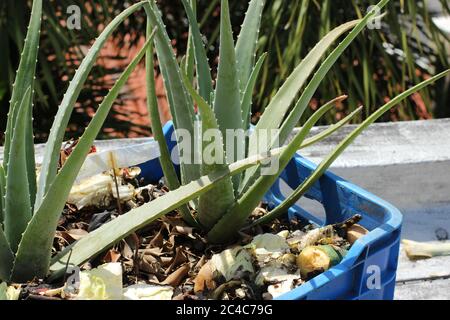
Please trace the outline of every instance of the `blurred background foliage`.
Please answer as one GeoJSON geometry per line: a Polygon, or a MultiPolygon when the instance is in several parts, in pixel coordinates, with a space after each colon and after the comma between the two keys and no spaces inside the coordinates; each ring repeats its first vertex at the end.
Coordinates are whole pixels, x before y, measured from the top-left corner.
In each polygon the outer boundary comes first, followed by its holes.
{"type": "MultiPolygon", "coordinates": [[[[380,30],[367,30],[350,47],[329,74],[328,78],[322,84],[310,105],[311,113],[321,104],[341,94],[349,94],[349,100],[321,124],[331,123],[341,118],[362,104],[366,109],[365,116],[385,102],[388,98],[396,95],[412,84],[450,67],[449,49],[450,37],[437,28],[431,19],[437,10],[450,15],[449,0],[394,0],[389,4],[387,16],[383,19],[380,30]]],[[[63,92],[81,59],[100,30],[118,13],[135,1],[105,0],[47,0],[45,4],[45,15],[42,35],[36,101],[34,115],[37,141],[45,141],[63,92]],[[68,16],[67,7],[78,4],[82,11],[81,30],[68,30],[64,24],[68,16]]],[[[275,92],[294,68],[323,35],[333,28],[345,22],[362,16],[375,1],[358,0],[267,0],[259,46],[260,52],[269,52],[255,95],[253,110],[255,122],[275,92]]],[[[105,51],[81,95],[70,122],[68,137],[77,137],[84,128],[104,95],[117,75],[127,62],[128,52],[139,44],[145,29],[143,12],[133,16],[116,31],[113,43],[114,50],[105,51]]],[[[0,0],[0,133],[4,130],[8,104],[12,83],[24,37],[31,0],[0,0]]],[[[387,115],[383,120],[388,121],[427,119],[435,117],[450,117],[450,94],[448,79],[435,86],[424,90],[387,115]]],[[[185,53],[187,41],[187,23],[181,1],[175,0],[158,0],[175,47],[180,56],[185,53]]],[[[202,31],[208,42],[211,61],[217,61],[219,26],[219,0],[198,0],[198,13],[202,31]]],[[[123,136],[147,134],[148,129],[145,125],[131,124],[126,120],[128,114],[120,111],[120,105],[135,97],[133,92],[126,92],[121,96],[115,109],[105,125],[102,137],[107,137],[113,131],[123,136]]],[[[230,0],[233,23],[237,33],[247,8],[247,1],[230,0]]]]}

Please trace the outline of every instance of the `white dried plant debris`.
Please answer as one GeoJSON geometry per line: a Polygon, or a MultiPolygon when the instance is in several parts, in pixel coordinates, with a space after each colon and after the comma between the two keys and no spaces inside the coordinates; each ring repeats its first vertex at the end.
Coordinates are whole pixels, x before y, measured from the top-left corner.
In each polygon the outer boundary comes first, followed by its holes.
{"type": "Polygon", "coordinates": [[[306,233],[301,239],[297,246],[298,251],[300,251],[307,247],[315,245],[317,242],[324,238],[330,238],[334,237],[334,229],[332,225],[330,225],[320,228],[314,229],[306,233]]]}
{"type": "Polygon", "coordinates": [[[266,284],[274,284],[281,283],[286,281],[290,281],[292,282],[296,281],[301,280],[300,272],[297,269],[293,274],[289,269],[277,262],[272,262],[264,267],[259,271],[255,281],[255,285],[262,286],[266,284]]]}
{"type": "Polygon", "coordinates": [[[174,289],[169,286],[163,286],[143,284],[137,284],[124,288],[123,296],[124,300],[171,300],[173,296],[174,289]]]}
{"type": "Polygon", "coordinates": [[[290,234],[289,230],[282,230],[284,231],[280,231],[277,235],[285,239],[287,239],[288,238],[290,234]]]}
{"type": "Polygon", "coordinates": [[[287,293],[295,288],[295,286],[294,281],[288,281],[284,281],[283,282],[271,285],[268,288],[268,292],[273,299],[274,299],[282,295],[287,293]]]}
{"type": "Polygon", "coordinates": [[[122,300],[123,296],[122,271],[122,267],[120,263],[108,263],[88,271],[82,271],[80,274],[80,282],[79,291],[76,299],[81,300],[122,300]]]}
{"type": "Polygon", "coordinates": [[[287,243],[285,238],[279,235],[271,234],[263,234],[256,236],[250,244],[245,247],[251,249],[257,260],[260,266],[265,264],[271,261],[279,258],[286,253],[290,252],[290,249],[287,243]]]}
{"type": "Polygon", "coordinates": [[[19,288],[17,288],[14,286],[9,286],[4,282],[2,283],[0,283],[0,300],[18,300],[21,292],[20,286],[19,288]]]}
{"type": "Polygon", "coordinates": [[[236,247],[234,248],[228,249],[218,254],[213,255],[211,259],[212,266],[216,270],[228,281],[235,279],[240,278],[247,273],[254,274],[254,270],[252,262],[252,257],[245,248],[241,247],[236,247]]]}
{"type": "MultiPolygon", "coordinates": [[[[109,173],[103,173],[83,180],[73,186],[67,202],[74,205],[79,209],[89,206],[100,207],[110,206],[111,201],[118,198],[115,182],[113,175],[109,173]]],[[[122,175],[116,176],[118,185],[120,200],[124,202],[132,200],[135,194],[135,188],[130,184],[124,184],[123,182],[122,175]]],[[[127,175],[131,178],[136,176],[141,171],[129,169],[129,172],[127,169],[127,175]]]]}

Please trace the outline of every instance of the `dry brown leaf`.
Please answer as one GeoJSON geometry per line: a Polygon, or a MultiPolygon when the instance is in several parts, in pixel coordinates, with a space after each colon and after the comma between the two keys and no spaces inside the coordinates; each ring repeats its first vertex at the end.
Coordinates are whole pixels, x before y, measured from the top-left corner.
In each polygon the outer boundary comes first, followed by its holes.
{"type": "Polygon", "coordinates": [[[171,259],[171,263],[169,267],[167,269],[165,273],[166,275],[168,274],[174,269],[180,265],[188,261],[187,257],[182,248],[178,247],[176,250],[175,256],[171,259]]]}
{"type": "Polygon", "coordinates": [[[118,262],[121,257],[121,255],[119,251],[112,249],[108,251],[104,257],[103,260],[105,263],[116,262],[118,262]]]}
{"type": "Polygon", "coordinates": [[[164,240],[164,238],[162,232],[162,228],[154,237],[151,241],[149,245],[151,246],[149,247],[159,247],[163,246],[164,240]]]}
{"type": "Polygon", "coordinates": [[[166,278],[161,284],[168,285],[175,287],[177,286],[185,279],[189,272],[190,268],[188,264],[186,264],[175,271],[166,278]]]}
{"type": "Polygon", "coordinates": [[[80,229],[72,229],[67,231],[67,234],[75,240],[78,240],[87,235],[88,235],[88,232],[86,230],[80,229]]]}
{"type": "Polygon", "coordinates": [[[205,288],[211,291],[215,289],[216,288],[216,284],[214,280],[214,274],[215,270],[211,262],[212,261],[210,261],[205,264],[202,267],[198,273],[194,281],[194,292],[196,293],[200,293],[206,290],[205,289],[205,288]]]}

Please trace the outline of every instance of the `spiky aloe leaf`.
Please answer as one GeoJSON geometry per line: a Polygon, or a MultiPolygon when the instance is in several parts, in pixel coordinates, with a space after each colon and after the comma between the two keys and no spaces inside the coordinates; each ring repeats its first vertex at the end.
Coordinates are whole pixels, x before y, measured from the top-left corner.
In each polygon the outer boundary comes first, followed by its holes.
{"type": "Polygon", "coordinates": [[[316,135],[310,138],[306,139],[305,140],[302,144],[300,148],[301,149],[305,148],[321,141],[332,135],[345,125],[349,123],[356,115],[360,114],[360,107],[352,112],[347,116],[341,120],[337,123],[329,126],[327,129],[316,135]]]}
{"type": "MultiPolygon", "coordinates": [[[[218,133],[219,137],[215,136],[211,138],[220,140],[211,142],[211,146],[214,146],[214,152],[206,152],[208,144],[204,142],[202,146],[202,153],[203,157],[211,156],[219,160],[212,163],[207,162],[212,160],[203,158],[203,163],[201,169],[201,175],[207,175],[216,171],[226,169],[224,145],[223,147],[223,141],[215,115],[208,103],[198,94],[192,86],[187,77],[184,77],[185,85],[191,95],[196,103],[200,111],[202,128],[202,137],[206,137],[208,131],[218,133]]],[[[199,198],[198,213],[198,219],[200,223],[206,230],[210,230],[220,219],[235,201],[233,185],[230,177],[221,181],[216,184],[213,189],[209,191],[199,198]]]]}
{"type": "Polygon", "coordinates": [[[390,0],[382,0],[376,5],[378,9],[375,8],[368,12],[366,16],[362,19],[336,48],[327,57],[309,82],[293,109],[287,118],[283,123],[281,127],[280,140],[283,143],[287,138],[293,129],[298,123],[314,94],[322,81],[326,76],[329,71],[343,53],[367,25],[372,19],[376,18],[378,13],[390,0]]]}
{"type": "Polygon", "coordinates": [[[243,123],[243,128],[245,129],[249,128],[251,113],[252,101],[254,89],[256,84],[262,67],[264,62],[267,55],[265,52],[258,60],[251,74],[242,96],[241,104],[243,123]]]}
{"type": "Polygon", "coordinates": [[[23,97],[19,107],[15,124],[9,152],[9,168],[6,177],[5,215],[4,220],[4,228],[6,237],[13,252],[16,252],[18,246],[23,232],[25,231],[26,227],[32,216],[29,188],[29,180],[27,168],[27,162],[26,137],[28,122],[28,111],[31,107],[31,87],[28,88],[23,97]]]}
{"type": "Polygon", "coordinates": [[[202,39],[195,14],[190,4],[186,0],[182,0],[187,15],[189,20],[189,24],[191,29],[191,37],[195,55],[196,67],[199,92],[205,101],[211,104],[210,98],[213,91],[211,74],[207,56],[202,39]]]}
{"type": "MultiPolygon", "coordinates": [[[[322,59],[323,55],[327,52],[335,41],[343,34],[358,24],[359,20],[355,20],[342,25],[336,28],[326,35],[310,52],[295,69],[278,91],[265,110],[249,139],[249,145],[248,154],[251,155],[257,153],[257,149],[258,131],[269,129],[277,129],[282,123],[292,103],[299,92],[322,59]]],[[[245,173],[239,191],[241,193],[248,188],[251,182],[251,178],[255,175],[257,168],[253,168],[245,173]]]]}
{"type": "Polygon", "coordinates": [[[244,94],[248,82],[250,78],[255,61],[256,54],[262,15],[266,0],[251,0],[245,16],[244,22],[236,44],[236,55],[238,75],[241,93],[244,94]]]}
{"type": "Polygon", "coordinates": [[[13,252],[12,252],[8,242],[2,228],[1,222],[0,224],[0,262],[1,260],[0,267],[0,280],[8,281],[9,280],[13,264],[14,256],[13,252]]]}
{"type": "Polygon", "coordinates": [[[207,192],[223,179],[227,179],[271,157],[278,157],[282,149],[274,150],[268,155],[259,155],[239,161],[228,166],[223,170],[217,171],[181,187],[138,208],[132,210],[126,214],[102,226],[67,248],[52,259],[52,263],[50,269],[52,273],[51,279],[58,277],[63,273],[67,264],[74,265],[79,265],[86,261],[90,258],[103,251],[121,239],[141,228],[151,223],[157,219],[207,192]]]}
{"type": "MultiPolygon", "coordinates": [[[[284,143],[302,116],[309,102],[323,79],[334,64],[346,49],[373,18],[375,18],[378,10],[373,9],[362,19],[347,23],[333,30],[319,42],[317,46],[313,49],[297,68],[305,68],[303,76],[297,74],[300,78],[300,82],[294,83],[290,82],[292,75],[273,99],[260,120],[249,140],[249,156],[255,152],[254,147],[255,143],[258,139],[258,133],[260,129],[275,128],[280,128],[279,142],[284,143]],[[283,121],[290,105],[298,92],[292,89],[300,89],[304,84],[315,68],[321,59],[314,56],[317,54],[323,55],[337,38],[347,30],[353,29],[337,47],[327,57],[313,77],[308,83],[300,98],[295,105],[284,122],[283,121]],[[276,97],[280,94],[280,98],[276,97]],[[272,103],[275,99],[276,103],[272,103]],[[272,108],[276,107],[276,111],[272,108]]],[[[239,191],[245,190],[256,169],[246,172],[239,191]]],[[[388,0],[382,0],[376,5],[380,10],[390,1],[388,0]]],[[[296,74],[295,70],[293,74],[296,74]]]]}
{"type": "Polygon", "coordinates": [[[327,156],[307,179],[288,197],[276,208],[266,215],[258,220],[255,224],[266,223],[278,217],[285,212],[302,197],[309,188],[317,182],[317,181],[330,166],[364,130],[378,119],[385,113],[397,105],[403,100],[418,91],[449,74],[450,70],[447,70],[411,88],[390,101],[374,113],[361,124],[351,133],[327,156]]]}
{"type": "Polygon", "coordinates": [[[6,191],[6,179],[4,169],[2,165],[0,163],[0,224],[3,224],[4,218],[4,209],[5,203],[4,199],[6,191]]]}
{"type": "Polygon", "coordinates": [[[346,32],[357,25],[361,21],[355,20],[342,25],[336,28],[326,35],[309,53],[294,70],[278,91],[265,110],[256,126],[255,131],[250,137],[249,154],[253,154],[257,152],[256,147],[252,144],[257,138],[257,132],[261,129],[278,129],[295,98],[324,56],[339,37],[346,32]]]}
{"type": "MultiPolygon", "coordinates": [[[[303,149],[321,141],[332,135],[345,125],[349,123],[353,119],[361,112],[361,108],[358,108],[337,123],[328,127],[327,129],[316,135],[310,138],[304,140],[304,142],[300,145],[299,149],[303,149]]],[[[257,169],[254,174],[248,182],[246,186],[244,186],[242,192],[240,193],[241,195],[247,191],[256,180],[259,176],[259,172],[257,169]]]]}
{"type": "Polygon", "coordinates": [[[145,54],[148,46],[153,39],[150,38],[136,56],[119,78],[100,105],[95,115],[86,129],[75,148],[56,177],[49,190],[31,220],[23,235],[17,252],[12,274],[12,279],[19,282],[23,282],[31,279],[36,276],[41,277],[45,277],[47,273],[49,265],[54,234],[60,216],[73,184],[95,139],[103,124],[115,100],[132,72],[138,64],[145,54]]]}
{"type": "MultiPolygon", "coordinates": [[[[154,48],[152,44],[149,44],[146,55],[146,76],[147,98],[147,106],[151,122],[152,132],[159,146],[160,152],[159,160],[168,186],[170,190],[174,190],[180,187],[180,183],[170,155],[170,152],[165,139],[161,123],[155,86],[154,65],[154,48]]],[[[197,224],[195,220],[192,216],[188,207],[179,208],[185,221],[193,227],[197,224]]],[[[153,37],[155,30],[152,28],[150,19],[147,16],[147,38],[153,37]]],[[[146,12],[148,11],[148,7],[146,6],[146,12]]]]}
{"type": "MultiPolygon", "coordinates": [[[[191,25],[189,27],[188,40],[186,54],[186,64],[183,70],[188,76],[188,77],[193,83],[195,72],[195,59],[194,46],[192,34],[193,34],[193,29],[191,25]]],[[[197,2],[196,0],[190,0],[190,6],[193,12],[195,18],[196,18],[197,2]]]]}
{"type": "Polygon", "coordinates": [[[218,223],[214,227],[208,234],[208,239],[213,243],[223,243],[231,240],[245,223],[247,219],[256,207],[263,197],[268,191],[288,164],[310,131],[320,118],[334,106],[336,102],[346,99],[346,95],[335,99],[326,104],[310,117],[302,128],[282,152],[278,160],[277,167],[277,173],[262,175],[255,183],[236,203],[218,223]]]}
{"type": "MultiPolygon", "coordinates": [[[[146,55],[146,75],[147,97],[147,106],[151,122],[152,132],[157,142],[158,142],[161,155],[159,159],[168,185],[170,189],[177,189],[180,185],[175,169],[171,160],[169,149],[166,142],[160,120],[160,115],[155,86],[154,63],[154,48],[152,44],[149,44],[146,55]]],[[[152,37],[154,31],[148,18],[147,25],[147,37],[152,37]]]]}
{"type": "MultiPolygon", "coordinates": [[[[157,27],[155,38],[155,46],[169,102],[169,105],[176,130],[187,130],[191,138],[190,145],[194,146],[194,115],[193,104],[189,96],[185,91],[179,67],[168,35],[161,17],[161,13],[153,0],[148,0],[148,16],[152,25],[157,27]]],[[[200,175],[200,169],[199,165],[195,164],[195,150],[182,150],[186,153],[183,156],[184,161],[181,161],[181,166],[182,182],[185,183],[196,180],[200,175]]]]}
{"type": "Polygon", "coordinates": [[[221,5],[220,40],[220,52],[218,69],[217,82],[215,93],[214,110],[218,123],[220,129],[224,138],[225,146],[230,145],[234,146],[234,156],[230,149],[227,154],[228,163],[232,163],[238,159],[238,151],[243,149],[244,145],[242,139],[234,139],[228,142],[227,135],[227,130],[233,130],[232,133],[243,129],[242,116],[240,105],[239,83],[237,71],[236,57],[229,10],[228,0],[222,0],[221,5]]]}
{"type": "MultiPolygon", "coordinates": [[[[13,88],[7,125],[5,136],[4,161],[4,168],[7,173],[9,169],[10,152],[13,136],[13,132],[19,113],[20,104],[27,90],[31,87],[31,98],[33,93],[36,65],[38,53],[41,24],[42,8],[42,0],[34,0],[32,8],[28,30],[23,49],[13,88]]],[[[28,189],[28,196],[32,195],[30,199],[30,203],[34,204],[34,198],[36,190],[35,164],[34,153],[34,139],[32,131],[32,112],[31,108],[23,109],[26,113],[26,134],[24,142],[26,145],[26,171],[29,176],[29,181],[27,185],[28,189]]]]}
{"type": "Polygon", "coordinates": [[[64,137],[68,122],[72,113],[75,104],[93,66],[102,48],[105,44],[110,36],[125,19],[133,13],[142,8],[146,1],[142,1],[131,6],[122,12],[109,24],[106,27],[96,40],[83,60],[70,83],[59,108],[51,129],[47,144],[45,149],[43,162],[42,162],[35,208],[39,207],[52,183],[56,176],[59,157],[59,153],[64,137]]]}

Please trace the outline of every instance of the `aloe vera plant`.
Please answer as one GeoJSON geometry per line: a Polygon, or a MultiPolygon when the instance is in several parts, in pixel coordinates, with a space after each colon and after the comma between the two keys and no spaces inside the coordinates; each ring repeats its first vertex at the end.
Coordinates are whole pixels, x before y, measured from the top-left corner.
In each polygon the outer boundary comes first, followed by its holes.
{"type": "MultiPolygon", "coordinates": [[[[315,123],[337,103],[345,100],[346,96],[338,97],[317,110],[287,145],[279,147],[276,142],[285,143],[321,81],[338,58],[376,14],[373,10],[364,18],[343,25],[327,34],[298,66],[273,98],[261,120],[246,140],[227,135],[227,131],[245,130],[250,128],[249,114],[252,93],[265,57],[255,58],[259,24],[265,0],[252,0],[236,45],[231,28],[227,0],[221,1],[220,63],[214,87],[206,53],[195,15],[195,1],[182,0],[190,23],[190,40],[193,57],[184,58],[180,66],[174,53],[160,12],[155,2],[148,0],[131,6],[114,20],[96,41],[74,78],[62,103],[48,142],[38,185],[34,187],[34,170],[30,124],[32,92],[32,82],[19,67],[18,82],[22,91],[12,102],[14,112],[9,117],[9,131],[4,165],[5,179],[0,179],[2,190],[6,196],[2,203],[4,227],[0,232],[1,278],[22,281],[38,276],[44,277],[50,268],[53,278],[61,275],[68,264],[79,265],[126,236],[178,208],[188,223],[203,230],[212,243],[229,242],[246,223],[247,219],[297,151],[332,134],[356,115],[357,110],[318,136],[307,139],[308,134],[315,123]],[[51,245],[56,225],[73,182],[116,95],[139,60],[146,54],[147,69],[148,107],[153,120],[158,116],[153,78],[153,55],[155,49],[167,92],[179,144],[186,143],[179,132],[188,132],[189,143],[198,132],[205,133],[211,130],[219,133],[219,146],[214,153],[222,162],[197,162],[199,154],[208,150],[206,146],[180,151],[181,181],[177,177],[159,123],[153,126],[155,136],[160,146],[162,167],[171,192],[105,224],[51,258],[51,245]],[[144,6],[148,19],[146,44],[126,70],[106,97],[85,133],[61,170],[57,172],[57,158],[70,112],[101,46],[114,28],[130,14],[144,6]],[[262,154],[256,146],[259,137],[271,130],[278,130],[274,138],[266,141],[262,154]],[[267,175],[262,174],[266,160],[276,160],[279,165],[274,173],[267,175]],[[351,31],[328,56],[334,42],[347,31],[351,31]],[[12,193],[18,186],[27,186],[25,195],[12,193]],[[230,144],[233,151],[245,150],[243,153],[231,152],[224,147],[230,144]],[[192,214],[188,205],[194,206],[196,214],[192,214]]],[[[359,134],[379,117],[403,99],[447,74],[442,73],[410,89],[382,107],[349,135],[294,193],[291,197],[257,223],[275,218],[304,193],[359,134]]],[[[25,47],[24,57],[37,50],[41,1],[35,0],[30,30],[30,45],[25,47]]],[[[378,6],[382,9],[389,0],[381,0],[378,6]]]]}

